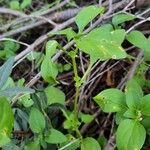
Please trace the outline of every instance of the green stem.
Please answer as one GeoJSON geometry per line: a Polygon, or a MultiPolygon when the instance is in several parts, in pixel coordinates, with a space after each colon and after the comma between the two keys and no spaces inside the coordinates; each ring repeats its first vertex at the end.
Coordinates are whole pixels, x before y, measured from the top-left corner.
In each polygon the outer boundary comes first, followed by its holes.
{"type": "Polygon", "coordinates": [[[78,105],[79,91],[79,87],[77,81],[78,77],[79,78],[77,69],[77,65],[76,62],[75,57],[72,58],[73,68],[75,79],[76,84],[75,82],[75,84],[76,90],[74,104],[74,115],[77,120],[78,117],[78,105]]]}
{"type": "Polygon", "coordinates": [[[78,117],[78,105],[79,91],[79,87],[76,87],[76,90],[74,104],[74,115],[77,122],[78,118],[77,120],[78,117]]]}
{"type": "Polygon", "coordinates": [[[63,48],[60,44],[58,44],[58,48],[63,51],[67,56],[68,54],[67,50],[63,48]]]}
{"type": "MultiPolygon", "coordinates": [[[[78,78],[79,79],[77,68],[77,66],[76,62],[75,57],[72,57],[73,68],[75,80],[76,83],[75,84],[76,90],[74,104],[74,116],[75,122],[78,122],[78,101],[80,90],[80,84],[77,82],[79,82],[78,78]]],[[[79,138],[82,140],[82,136],[78,128],[78,126],[74,127],[77,128],[75,130],[79,138]]]]}
{"type": "Polygon", "coordinates": [[[49,123],[50,127],[52,127],[52,125],[51,121],[49,117],[43,108],[42,111],[44,115],[47,119],[49,123]]]}
{"type": "Polygon", "coordinates": [[[88,67],[81,80],[84,81],[85,81],[85,79],[92,67],[93,63],[90,63],[88,67]]]}
{"type": "Polygon", "coordinates": [[[83,141],[82,135],[81,134],[78,128],[77,127],[76,132],[81,142],[83,141]]]}

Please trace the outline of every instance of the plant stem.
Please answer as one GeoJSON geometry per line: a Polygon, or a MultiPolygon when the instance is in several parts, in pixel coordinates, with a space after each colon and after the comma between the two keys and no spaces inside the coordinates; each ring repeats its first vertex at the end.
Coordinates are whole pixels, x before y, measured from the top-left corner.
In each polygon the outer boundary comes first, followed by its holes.
{"type": "Polygon", "coordinates": [[[80,140],[78,139],[76,139],[72,141],[71,142],[57,150],[63,150],[70,146],[71,145],[77,142],[78,141],[80,140]]]}
{"type": "Polygon", "coordinates": [[[74,73],[75,78],[74,76],[75,80],[76,83],[75,84],[76,90],[74,104],[74,115],[77,120],[78,116],[78,105],[79,91],[79,87],[77,81],[78,77],[79,79],[77,68],[77,66],[76,61],[74,56],[72,59],[74,73]]]}
{"type": "MultiPolygon", "coordinates": [[[[76,90],[74,104],[74,115],[75,123],[79,122],[78,121],[78,100],[80,92],[80,87],[79,80],[80,82],[77,69],[77,65],[76,62],[75,57],[72,57],[73,68],[74,74],[74,78],[76,83],[75,84],[76,89],[74,90],[76,90]]],[[[75,130],[78,136],[81,140],[82,142],[82,136],[79,130],[77,124],[75,127],[75,130]]]]}
{"type": "Polygon", "coordinates": [[[88,67],[81,80],[84,81],[87,75],[91,69],[91,68],[93,64],[93,63],[90,62],[89,66],[88,67]]]}
{"type": "Polygon", "coordinates": [[[43,108],[42,111],[44,115],[47,119],[49,123],[49,125],[51,128],[52,126],[53,128],[52,123],[49,117],[43,108]]]}

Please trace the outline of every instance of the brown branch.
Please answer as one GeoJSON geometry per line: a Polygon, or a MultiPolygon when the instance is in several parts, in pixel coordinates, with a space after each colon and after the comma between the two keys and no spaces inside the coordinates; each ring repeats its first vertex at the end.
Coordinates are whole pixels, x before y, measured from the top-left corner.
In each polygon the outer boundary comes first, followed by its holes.
{"type": "MultiPolygon", "coordinates": [[[[47,23],[47,21],[45,20],[43,20],[39,19],[41,20],[33,23],[29,23],[25,26],[18,28],[14,30],[9,31],[1,35],[0,34],[0,39],[3,38],[15,35],[19,33],[21,33],[33,28],[38,27],[47,23]]],[[[58,21],[58,20],[60,21],[67,20],[73,17],[78,13],[80,9],[78,8],[76,9],[70,9],[60,12],[55,13],[48,17],[49,16],[45,16],[48,18],[46,19],[49,19],[53,21],[58,21]]]]}

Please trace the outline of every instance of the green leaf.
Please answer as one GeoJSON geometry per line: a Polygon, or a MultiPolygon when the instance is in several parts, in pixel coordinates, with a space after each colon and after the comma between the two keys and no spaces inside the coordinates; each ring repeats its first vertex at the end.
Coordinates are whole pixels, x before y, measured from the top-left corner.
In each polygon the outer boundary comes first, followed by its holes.
{"type": "Polygon", "coordinates": [[[80,143],[79,139],[75,139],[72,137],[71,136],[72,140],[66,142],[61,144],[60,148],[61,147],[60,149],[57,150],[76,150],[80,147],[80,143]]]}
{"type": "Polygon", "coordinates": [[[150,94],[146,95],[141,99],[141,107],[140,105],[141,109],[141,113],[146,116],[150,116],[150,94]]]}
{"type": "Polygon", "coordinates": [[[12,110],[10,105],[6,98],[4,98],[0,97],[0,147],[5,145],[6,144],[10,142],[9,136],[11,135],[11,132],[13,128],[14,119],[12,110]]]}
{"type": "Polygon", "coordinates": [[[49,59],[56,53],[56,49],[58,45],[57,41],[53,40],[51,40],[47,42],[46,45],[46,57],[49,57],[49,59]]]}
{"type": "Polygon", "coordinates": [[[130,32],[127,36],[127,40],[132,44],[144,51],[144,55],[145,61],[149,61],[150,59],[150,41],[145,37],[143,33],[135,30],[135,31],[130,32]]]}
{"type": "Polygon", "coordinates": [[[49,105],[56,103],[60,103],[60,104],[64,105],[65,101],[65,95],[62,91],[57,88],[51,86],[50,88],[50,86],[48,87],[44,90],[46,94],[47,98],[48,104],[49,105]]]}
{"type": "Polygon", "coordinates": [[[2,147],[2,150],[20,150],[19,145],[18,147],[15,143],[11,142],[10,143],[6,143],[8,144],[2,147]]]}
{"type": "Polygon", "coordinates": [[[121,59],[126,57],[127,56],[125,51],[124,50],[121,46],[122,43],[125,37],[125,31],[120,29],[121,30],[117,30],[113,31],[108,30],[108,26],[104,26],[106,27],[100,27],[93,30],[89,33],[86,35],[79,38],[75,40],[77,47],[84,52],[90,55],[91,59],[96,61],[96,60],[100,59],[101,60],[107,60],[112,58],[113,59],[121,59]]]}
{"type": "Polygon", "coordinates": [[[68,117],[67,115],[67,120],[65,120],[64,124],[64,128],[67,129],[76,130],[76,127],[78,127],[82,124],[78,121],[80,120],[75,119],[75,117],[74,113],[71,113],[68,117]]]}
{"type": "Polygon", "coordinates": [[[65,135],[59,131],[55,129],[50,129],[48,133],[45,138],[45,140],[47,143],[56,144],[62,143],[67,141],[67,139],[65,135]]]}
{"type": "Polygon", "coordinates": [[[56,34],[60,34],[58,35],[62,34],[60,35],[66,35],[68,41],[69,41],[77,35],[73,30],[71,27],[70,28],[66,28],[66,29],[59,31],[53,33],[56,34]]]}
{"type": "Polygon", "coordinates": [[[100,145],[101,145],[101,149],[105,149],[106,145],[107,145],[108,141],[105,136],[100,136],[97,140],[100,145]]]}
{"type": "Polygon", "coordinates": [[[75,19],[75,21],[79,29],[79,32],[82,32],[87,24],[91,22],[98,14],[102,14],[104,12],[104,8],[102,7],[93,6],[89,6],[85,8],[80,11],[77,15],[75,19]]]}
{"type": "Polygon", "coordinates": [[[136,111],[133,109],[127,109],[127,110],[124,114],[125,117],[135,119],[136,117],[136,111]]]}
{"type": "Polygon", "coordinates": [[[136,75],[134,75],[133,79],[137,81],[136,82],[141,86],[142,89],[145,85],[146,86],[147,81],[146,80],[144,76],[143,75],[144,71],[142,74],[142,72],[136,75]]]}
{"type": "Polygon", "coordinates": [[[94,118],[94,116],[92,115],[81,113],[80,115],[82,122],[86,123],[90,123],[94,118]]]}
{"type": "Polygon", "coordinates": [[[140,48],[144,50],[146,48],[148,51],[148,46],[149,44],[147,39],[142,32],[138,31],[135,30],[135,31],[130,32],[127,36],[127,40],[131,43],[140,48]]]}
{"type": "Polygon", "coordinates": [[[136,80],[132,79],[128,81],[126,85],[125,91],[126,99],[127,106],[131,109],[138,109],[140,105],[140,100],[143,96],[143,92],[140,86],[137,82],[136,80]]]}
{"type": "Polygon", "coordinates": [[[29,94],[22,96],[19,98],[19,103],[20,103],[25,107],[27,108],[32,106],[34,103],[32,99],[31,99],[29,94]]]}
{"type": "Polygon", "coordinates": [[[122,120],[126,119],[124,115],[124,114],[126,110],[122,110],[124,111],[120,111],[116,113],[115,120],[116,124],[119,125],[121,121],[124,121],[122,120]]]}
{"type": "Polygon", "coordinates": [[[14,87],[15,85],[15,83],[11,77],[9,77],[2,88],[0,89],[3,90],[9,87],[10,89],[10,87],[14,87]]]}
{"type": "Polygon", "coordinates": [[[116,139],[118,150],[140,150],[142,147],[145,141],[146,136],[146,132],[143,126],[144,125],[142,125],[137,121],[132,120],[128,119],[127,119],[123,121],[122,121],[119,126],[117,130],[117,134],[116,139]]]}
{"type": "Polygon", "coordinates": [[[113,89],[114,88],[110,89],[107,89],[101,92],[96,96],[94,98],[95,102],[101,107],[104,112],[118,112],[124,110],[126,107],[125,101],[125,97],[124,93],[117,89],[113,89]]]}
{"type": "Polygon", "coordinates": [[[110,24],[105,24],[100,27],[96,29],[100,29],[104,31],[105,30],[106,31],[110,31],[108,32],[114,31],[114,29],[112,25],[110,24]]]}
{"type": "Polygon", "coordinates": [[[9,97],[14,96],[14,95],[22,93],[23,94],[30,93],[34,93],[34,90],[27,87],[12,87],[8,88],[4,89],[6,90],[1,90],[0,92],[0,96],[4,96],[9,97]]]}
{"type": "Polygon", "coordinates": [[[48,41],[46,44],[46,56],[45,56],[41,66],[41,74],[45,81],[50,82],[48,83],[54,82],[58,73],[58,69],[56,64],[52,61],[51,57],[56,53],[56,48],[58,45],[58,43],[54,40],[50,40],[52,41],[48,41]]]}
{"type": "Polygon", "coordinates": [[[66,71],[70,71],[72,66],[69,64],[64,64],[63,68],[65,72],[66,71]]]}
{"type": "Polygon", "coordinates": [[[35,133],[40,133],[44,130],[45,126],[45,119],[42,113],[36,108],[32,108],[30,114],[29,119],[29,123],[31,130],[35,133]]]}
{"type": "MultiPolygon", "coordinates": [[[[17,51],[20,47],[21,46],[17,43],[12,41],[5,41],[4,44],[4,50],[9,51],[17,52],[17,51]]],[[[11,39],[10,38],[10,40],[11,40],[11,39]]],[[[12,40],[13,40],[13,39],[12,38],[12,40]]]]}
{"type": "Polygon", "coordinates": [[[31,61],[35,60],[40,59],[41,56],[42,58],[43,54],[40,52],[32,51],[27,57],[28,60],[31,61]]]}
{"type": "Polygon", "coordinates": [[[119,25],[120,24],[124,23],[124,22],[133,20],[135,17],[131,15],[125,14],[118,14],[120,15],[116,15],[112,18],[112,22],[115,27],[119,25]]]}
{"type": "Polygon", "coordinates": [[[83,140],[81,146],[81,150],[101,150],[101,148],[99,144],[94,138],[88,137],[84,139],[83,140]]]}
{"type": "Polygon", "coordinates": [[[144,117],[144,118],[141,122],[141,123],[144,127],[146,131],[147,134],[150,135],[150,117],[144,117]]]}
{"type": "Polygon", "coordinates": [[[25,146],[24,150],[40,150],[40,144],[38,139],[35,140],[31,142],[30,142],[26,145],[25,146]]]}
{"type": "Polygon", "coordinates": [[[45,57],[42,63],[41,68],[41,74],[44,80],[50,83],[54,82],[56,79],[56,77],[58,73],[58,69],[55,63],[51,61],[49,57],[45,57]]]}
{"type": "Polygon", "coordinates": [[[110,40],[114,40],[117,44],[121,45],[123,42],[125,38],[125,30],[121,29],[117,29],[119,30],[111,31],[111,33],[112,39],[110,40]]]}
{"type": "Polygon", "coordinates": [[[0,134],[0,147],[6,145],[11,142],[10,138],[6,135],[5,136],[5,132],[1,133],[0,134]]]}
{"type": "Polygon", "coordinates": [[[17,82],[17,86],[24,86],[25,82],[25,79],[23,78],[19,79],[17,82]]]}
{"type": "Polygon", "coordinates": [[[9,3],[11,9],[18,10],[20,10],[20,5],[18,0],[14,0],[9,3]]]}
{"type": "Polygon", "coordinates": [[[0,68],[0,88],[2,88],[4,84],[5,84],[9,77],[12,71],[13,66],[14,62],[14,57],[10,57],[0,68]]]}
{"type": "Polygon", "coordinates": [[[23,0],[23,1],[20,6],[22,10],[23,9],[24,9],[31,5],[32,1],[33,0],[23,0]]]}

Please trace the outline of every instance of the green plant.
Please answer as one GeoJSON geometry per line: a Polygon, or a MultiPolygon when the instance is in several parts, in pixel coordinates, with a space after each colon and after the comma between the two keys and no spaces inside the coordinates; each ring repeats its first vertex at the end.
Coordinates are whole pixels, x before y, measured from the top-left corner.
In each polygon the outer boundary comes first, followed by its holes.
{"type": "Polygon", "coordinates": [[[146,136],[146,129],[149,128],[146,123],[145,120],[147,120],[150,114],[149,111],[149,101],[150,95],[143,95],[143,93],[142,89],[135,79],[130,79],[127,83],[124,93],[117,89],[107,89],[101,92],[96,96],[94,98],[95,102],[100,106],[103,111],[107,113],[112,112],[116,112],[116,122],[119,126],[116,133],[117,146],[119,150],[135,149],[140,150],[142,147],[144,143],[146,136]]]}
{"type": "MultiPolygon", "coordinates": [[[[50,58],[57,52],[56,48],[60,47],[67,56],[71,58],[72,62],[72,65],[74,73],[74,78],[76,90],[75,98],[74,103],[74,108],[72,112],[66,110],[61,108],[66,119],[64,123],[64,128],[71,131],[73,134],[74,130],[81,143],[81,150],[87,150],[92,148],[95,149],[100,149],[100,146],[96,140],[91,137],[83,138],[79,130],[79,128],[82,122],[88,123],[94,118],[88,114],[78,113],[78,100],[80,93],[80,88],[85,81],[87,75],[89,71],[92,66],[98,59],[102,61],[112,59],[121,59],[126,58],[127,55],[121,45],[125,38],[125,30],[121,29],[114,29],[112,25],[108,24],[98,28],[94,29],[89,33],[84,33],[83,31],[86,26],[98,15],[104,13],[104,8],[99,8],[95,6],[89,6],[81,11],[76,17],[75,21],[78,27],[78,33],[74,32],[72,28],[68,28],[54,33],[55,34],[61,34],[66,35],[68,41],[74,39],[76,46],[75,50],[68,52],[64,49],[55,41],[48,41],[46,45],[46,54],[43,62],[41,66],[41,70],[42,76],[45,80],[51,84],[55,82],[57,84],[56,77],[58,73],[58,69],[55,64],[50,58]],[[90,56],[90,63],[88,68],[85,74],[81,78],[78,74],[76,59],[78,54],[79,49],[90,56]],[[93,14],[92,16],[87,14],[93,14]]],[[[54,103],[53,97],[59,97],[55,95],[53,91],[53,87],[48,87],[46,91],[46,95],[48,96],[48,104],[54,103]]],[[[64,104],[64,98],[61,96],[60,100],[55,98],[55,103],[64,104]]],[[[58,91],[57,95],[60,95],[58,91]]]]}
{"type": "Polygon", "coordinates": [[[20,4],[19,0],[12,0],[9,4],[11,9],[19,10],[23,10],[31,5],[32,1],[33,0],[22,0],[20,4]]]}
{"type": "Polygon", "coordinates": [[[14,56],[17,51],[19,50],[20,46],[19,44],[12,41],[3,41],[5,42],[1,42],[0,51],[0,58],[4,59],[8,58],[7,59],[12,56],[14,56]]]}
{"type": "Polygon", "coordinates": [[[13,112],[10,105],[9,100],[14,96],[17,94],[21,93],[24,94],[28,93],[32,93],[35,91],[31,89],[26,87],[19,87],[15,86],[11,87],[7,85],[9,85],[7,81],[10,83],[9,76],[11,73],[14,61],[14,57],[10,57],[0,68],[0,109],[1,113],[0,118],[1,125],[0,126],[0,146],[2,146],[9,143],[10,141],[11,132],[13,128],[14,123],[14,119],[13,112]]]}
{"type": "MultiPolygon", "coordinates": [[[[0,109],[0,120],[4,121],[0,127],[0,146],[4,148],[8,145],[11,147],[15,147],[20,144],[25,150],[34,149],[40,150],[41,149],[50,149],[52,148],[62,150],[74,150],[79,148],[82,150],[100,150],[106,140],[105,138],[101,139],[96,139],[92,137],[84,137],[80,132],[80,128],[82,124],[91,122],[94,118],[92,115],[79,112],[79,103],[80,89],[86,82],[86,77],[94,63],[98,60],[103,61],[114,59],[114,60],[131,58],[131,56],[127,54],[122,45],[122,44],[126,39],[132,44],[140,48],[144,51],[144,56],[145,60],[149,60],[149,51],[150,43],[146,37],[139,31],[133,31],[129,33],[122,29],[120,24],[135,18],[125,14],[121,14],[113,18],[112,23],[103,25],[94,29],[88,33],[85,32],[85,28],[89,25],[92,20],[103,15],[105,10],[103,7],[89,6],[80,11],[76,17],[75,22],[78,28],[78,32],[75,32],[71,27],[60,31],[51,33],[50,37],[57,35],[65,35],[69,43],[72,39],[75,43],[75,48],[70,51],[65,50],[56,40],[51,40],[46,43],[45,50],[45,54],[42,54],[41,64],[40,68],[42,76],[47,86],[45,89],[39,90],[35,93],[31,95],[34,91],[28,88],[22,87],[18,87],[6,88],[15,83],[9,78],[14,62],[14,58],[10,58],[0,69],[0,90],[4,85],[4,83],[8,82],[6,87],[0,91],[0,106],[6,110],[0,109]],[[56,87],[59,82],[60,81],[56,79],[60,71],[60,65],[53,60],[53,57],[60,48],[66,56],[72,61],[68,63],[64,69],[73,69],[74,76],[75,94],[73,109],[67,109],[65,106],[66,97],[63,91],[58,87],[56,87]],[[27,139],[25,139],[22,144],[10,140],[12,130],[14,121],[15,121],[14,130],[19,128],[25,130],[32,129],[28,131],[33,135],[27,139]],[[89,56],[89,65],[86,71],[82,76],[78,74],[77,58],[79,51],[81,51],[89,56]],[[19,93],[26,93],[28,94],[18,98],[20,100],[11,102],[16,103],[22,108],[13,108],[13,111],[7,99],[19,93]],[[60,109],[65,119],[64,118],[63,126],[60,125],[58,130],[58,118],[53,116],[60,109]],[[8,115],[4,112],[7,111],[8,115]]],[[[139,81],[132,79],[127,83],[125,93],[117,89],[107,89],[99,93],[94,99],[104,112],[108,113],[112,112],[116,113],[116,122],[119,126],[117,130],[117,146],[119,150],[140,150],[144,143],[149,128],[148,123],[150,114],[149,109],[149,95],[144,95],[139,81]],[[126,134],[127,131],[130,134],[126,134]]],[[[27,59],[31,61],[36,60],[41,56],[41,53],[33,52],[27,59]]],[[[13,1],[12,7],[16,9],[20,9],[20,6],[17,1],[13,1]]],[[[20,79],[17,84],[23,86],[24,84],[24,79],[20,79]]],[[[25,8],[26,4],[22,5],[22,9],[25,8]]]]}

